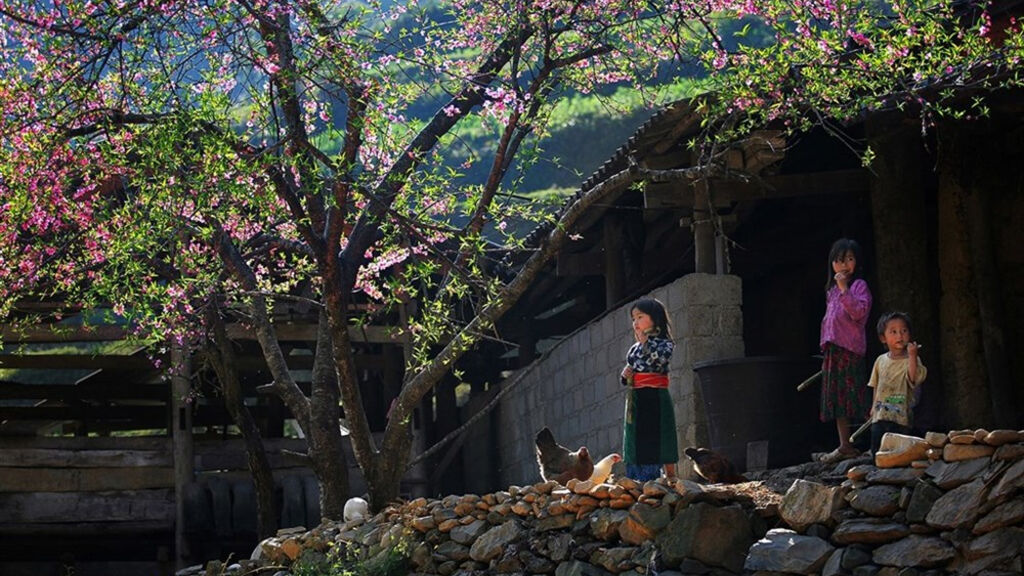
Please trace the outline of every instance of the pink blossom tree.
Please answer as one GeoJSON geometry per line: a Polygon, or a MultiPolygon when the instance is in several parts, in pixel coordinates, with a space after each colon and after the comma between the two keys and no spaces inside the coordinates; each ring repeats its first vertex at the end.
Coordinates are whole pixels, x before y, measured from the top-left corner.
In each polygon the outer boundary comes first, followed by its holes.
{"type": "Polygon", "coordinates": [[[1002,21],[997,39],[989,15],[981,10],[963,26],[945,3],[808,0],[677,0],[658,4],[625,0],[514,0],[363,3],[266,0],[188,2],[62,0],[0,4],[0,224],[0,319],[18,294],[54,294],[82,306],[110,306],[150,340],[196,346],[217,319],[242,314],[252,325],[274,379],[273,387],[307,434],[312,465],[321,482],[323,514],[339,518],[348,491],[337,422],[343,405],[357,463],[365,475],[375,509],[395,497],[408,461],[409,418],[420,400],[513,304],[563,240],[577,217],[612,188],[644,179],[642,169],[618,175],[567,205],[549,235],[511,280],[495,273],[485,254],[490,242],[516,247],[504,223],[514,219],[550,220],[550,208],[509,200],[517,159],[544,137],[549,109],[563,94],[625,83],[648,86],[656,75],[685,61],[703,64],[717,97],[705,100],[708,152],[695,171],[717,170],[721,143],[769,121],[800,131],[814,124],[838,125],[870,110],[913,105],[926,125],[936,114],[982,114],[983,104],[959,106],[961,96],[1019,82],[1020,34],[1015,21],[1002,21]],[[350,305],[357,299],[378,315],[412,299],[422,303],[407,325],[414,352],[382,440],[375,444],[361,406],[348,327],[364,318],[350,305]],[[306,284],[321,319],[312,393],[304,395],[287,370],[269,307],[306,284]],[[465,123],[481,123],[493,138],[492,151],[473,158],[490,166],[485,181],[468,182],[445,160],[465,123]],[[735,32],[740,18],[750,24],[749,39],[735,32]],[[465,302],[476,313],[468,318],[455,315],[465,302]]]}
{"type": "Polygon", "coordinates": [[[3,312],[17,294],[53,294],[82,307],[105,306],[130,320],[142,338],[192,347],[207,339],[219,342],[217,325],[228,315],[243,316],[255,332],[274,379],[273,387],[307,434],[311,463],[321,482],[323,514],[338,518],[348,491],[338,420],[343,405],[354,451],[376,508],[395,497],[409,457],[409,419],[422,396],[514,301],[538,266],[510,285],[494,274],[483,254],[486,245],[500,241],[506,220],[547,216],[529,204],[508,202],[510,187],[504,183],[517,155],[544,135],[546,114],[562,93],[624,82],[644,83],[673,52],[646,40],[659,25],[671,29],[671,14],[623,1],[387,3],[252,1],[179,2],[147,1],[105,3],[85,1],[5,3],[0,9],[0,41],[4,47],[0,160],[3,312]],[[424,303],[406,326],[415,351],[380,445],[374,443],[360,400],[348,328],[372,318],[414,298],[424,303]],[[312,393],[305,396],[289,373],[269,309],[277,299],[295,296],[299,284],[310,286],[304,297],[322,311],[312,393]],[[445,151],[459,145],[457,126],[480,122],[494,138],[486,181],[465,183],[445,160],[445,151]],[[474,318],[456,317],[454,303],[471,301],[480,313],[474,318]],[[409,110],[434,109],[416,118],[409,110]]]}

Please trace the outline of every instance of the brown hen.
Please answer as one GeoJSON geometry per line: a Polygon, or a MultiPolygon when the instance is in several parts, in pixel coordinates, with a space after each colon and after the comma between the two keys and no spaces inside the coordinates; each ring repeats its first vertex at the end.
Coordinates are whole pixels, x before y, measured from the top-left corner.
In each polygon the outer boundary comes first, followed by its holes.
{"type": "Polygon", "coordinates": [[[748,482],[747,478],[737,473],[733,464],[722,455],[705,448],[688,447],[684,451],[685,455],[693,461],[695,472],[710,483],[727,483],[725,484],[748,482]]]}
{"type": "Polygon", "coordinates": [[[594,469],[594,464],[586,447],[581,447],[575,452],[569,450],[556,442],[551,431],[546,426],[536,434],[535,440],[538,463],[542,479],[546,481],[554,480],[564,485],[571,477],[582,481],[590,477],[594,469]]]}

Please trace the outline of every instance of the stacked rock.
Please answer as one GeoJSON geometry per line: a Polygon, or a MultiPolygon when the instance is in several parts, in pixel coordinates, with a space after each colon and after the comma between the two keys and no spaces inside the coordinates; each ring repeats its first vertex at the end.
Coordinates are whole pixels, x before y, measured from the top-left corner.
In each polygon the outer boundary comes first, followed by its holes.
{"type": "Polygon", "coordinates": [[[837,576],[842,574],[892,576],[908,574],[982,574],[994,576],[1024,573],[1024,431],[978,429],[926,434],[924,438],[887,433],[873,464],[854,465],[846,472],[847,480],[840,486],[829,486],[797,480],[784,496],[779,513],[790,528],[772,530],[750,549],[745,570],[837,576]]]}
{"type": "MultiPolygon", "coordinates": [[[[600,484],[571,480],[566,487],[549,481],[482,495],[452,495],[437,499],[420,498],[392,505],[372,517],[349,522],[325,522],[315,529],[284,532],[259,544],[252,556],[263,574],[273,565],[284,576],[300,565],[324,565],[336,558],[372,563],[401,555],[413,575],[465,576],[491,574],[553,575],[558,576],[629,574],[727,576],[739,574],[770,575],[936,576],[944,574],[1015,575],[1024,574],[1024,433],[1016,431],[961,430],[926,434],[924,438],[888,434],[875,458],[839,463],[822,483],[796,479],[782,497],[759,482],[731,485],[702,485],[687,480],[638,482],[626,479],[600,484]]],[[[800,466],[779,473],[810,469],[800,466]]]]}
{"type": "Polygon", "coordinates": [[[253,554],[265,565],[287,565],[322,562],[331,547],[339,555],[372,563],[398,550],[408,558],[411,574],[428,575],[514,574],[597,575],[650,572],[652,568],[665,575],[677,571],[724,576],[740,573],[749,547],[768,530],[766,519],[775,519],[781,496],[751,482],[745,490],[735,486],[703,486],[687,480],[658,480],[641,484],[625,478],[601,484],[572,480],[565,486],[550,481],[483,495],[453,495],[438,499],[419,498],[391,506],[365,521],[324,524],[312,531],[270,538],[261,543],[253,554]]]}

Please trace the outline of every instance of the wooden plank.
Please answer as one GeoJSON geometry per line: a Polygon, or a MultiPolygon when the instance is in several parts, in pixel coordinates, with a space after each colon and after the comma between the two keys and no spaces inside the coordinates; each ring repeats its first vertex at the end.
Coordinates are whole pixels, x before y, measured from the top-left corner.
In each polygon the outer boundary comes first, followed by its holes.
{"type": "Polygon", "coordinates": [[[98,450],[147,450],[162,451],[169,454],[171,449],[170,438],[163,436],[102,437],[6,437],[0,436],[0,449],[98,450]]]}
{"type": "MultiPolygon", "coordinates": [[[[766,177],[761,182],[718,179],[711,179],[711,194],[716,205],[751,199],[773,199],[806,196],[828,196],[858,193],[867,190],[869,183],[867,173],[861,169],[851,169],[825,172],[792,174],[766,177]]],[[[644,197],[645,209],[664,209],[668,208],[691,209],[694,203],[694,191],[692,186],[645,186],[644,197]]]]}
{"type": "MultiPolygon", "coordinates": [[[[15,329],[8,325],[0,326],[0,340],[6,344],[45,342],[86,342],[127,340],[130,332],[119,326],[72,327],[54,324],[45,324],[31,327],[15,329]]],[[[354,342],[377,343],[401,343],[409,338],[401,334],[401,328],[390,326],[371,326],[359,327],[351,326],[349,330],[349,337],[354,342]]],[[[317,326],[313,323],[275,323],[275,332],[279,341],[302,341],[311,342],[316,340],[317,326]]],[[[227,327],[229,337],[236,340],[256,340],[256,332],[250,328],[240,324],[232,324],[227,327]]]]}
{"type": "MultiPolygon", "coordinates": [[[[105,370],[113,372],[136,371],[158,371],[149,358],[141,356],[115,355],[34,354],[0,354],[0,368],[67,370],[105,370]]],[[[265,359],[261,356],[245,356],[238,359],[238,369],[242,371],[267,370],[265,359]]],[[[294,370],[311,369],[313,365],[313,355],[294,355],[285,357],[288,367],[294,370]]],[[[123,378],[122,374],[112,377],[123,378]]]]}
{"type": "Polygon", "coordinates": [[[80,342],[113,341],[126,339],[127,333],[123,327],[117,326],[98,326],[85,328],[80,326],[68,326],[56,324],[44,324],[37,326],[13,329],[8,325],[0,326],[0,340],[6,344],[17,343],[44,342],[80,342]]]}
{"type": "MultiPolygon", "coordinates": [[[[142,429],[162,429],[168,426],[169,411],[166,406],[142,405],[131,405],[124,404],[108,406],[0,406],[0,420],[33,421],[88,421],[94,423],[105,421],[136,421],[142,429]]],[[[221,405],[209,404],[201,404],[194,417],[196,426],[224,424],[233,422],[225,407],[221,405]]],[[[250,411],[258,418],[266,414],[267,406],[250,406],[250,411]]],[[[101,425],[94,429],[102,429],[101,425]]]]}
{"type": "Polygon", "coordinates": [[[0,523],[57,523],[80,522],[92,523],[130,521],[174,521],[174,489],[154,489],[117,492],[58,492],[0,493],[0,523]]]}
{"type": "MultiPolygon", "coordinates": [[[[0,522],[0,535],[33,535],[38,536],[44,532],[47,538],[66,536],[87,536],[91,537],[113,535],[137,535],[170,532],[173,528],[173,518],[155,520],[106,522],[48,522],[41,525],[37,523],[10,523],[0,522]]],[[[1,569],[0,574],[7,575],[1,569]]]]}
{"type": "MultiPolygon", "coordinates": [[[[152,467],[171,467],[173,464],[171,455],[167,451],[145,450],[79,450],[22,448],[6,449],[0,448],[0,464],[10,468],[114,468],[129,467],[133,468],[152,467]]],[[[0,475],[0,482],[4,481],[0,475]]]]}
{"type": "Polygon", "coordinates": [[[98,399],[103,400],[167,400],[169,396],[169,387],[164,384],[146,384],[103,382],[88,382],[74,385],[68,384],[34,384],[0,383],[0,399],[45,399],[78,400],[98,399]]]}
{"type": "MultiPolygon", "coordinates": [[[[169,467],[171,460],[170,438],[108,437],[81,438],[77,437],[0,437],[0,460],[5,466],[18,467],[44,467],[56,464],[63,458],[68,458],[61,464],[66,467],[139,466],[169,467]]],[[[240,438],[219,439],[195,439],[194,454],[199,467],[204,470],[227,469],[245,470],[247,466],[244,442],[240,438]]],[[[288,468],[303,465],[305,460],[287,453],[304,454],[307,450],[307,442],[303,439],[289,438],[263,439],[265,447],[273,467],[288,468]]]]}
{"type": "MultiPolygon", "coordinates": [[[[4,576],[29,576],[74,574],[76,576],[129,576],[167,574],[165,563],[158,560],[112,561],[84,561],[76,558],[72,565],[56,560],[12,562],[0,559],[0,573],[4,576]]],[[[158,555],[154,550],[152,557],[157,559],[158,555]]]]}
{"type": "MultiPolygon", "coordinates": [[[[247,454],[243,451],[226,451],[222,452],[211,453],[196,457],[196,470],[209,471],[231,470],[240,471],[248,470],[248,461],[247,454]]],[[[303,468],[310,464],[303,456],[277,453],[267,453],[270,466],[274,469],[303,468]]]]}
{"type": "Polygon", "coordinates": [[[561,277],[600,275],[604,272],[605,261],[605,257],[603,249],[599,247],[587,252],[573,253],[560,252],[556,255],[556,274],[561,277]]]}
{"type": "Polygon", "coordinates": [[[182,344],[174,344],[171,351],[172,419],[171,429],[173,460],[172,479],[175,501],[175,536],[176,568],[182,569],[191,553],[185,534],[186,508],[185,487],[194,479],[195,465],[193,430],[193,416],[187,401],[191,389],[192,357],[182,344]]]}
{"type": "Polygon", "coordinates": [[[145,356],[133,355],[55,354],[0,354],[0,368],[43,369],[99,369],[115,371],[150,370],[158,370],[152,359],[145,356]]]}
{"type": "Polygon", "coordinates": [[[94,492],[116,490],[138,490],[158,488],[170,488],[174,486],[173,467],[110,468],[22,468],[0,467],[0,492],[94,492]]]}
{"type": "Polygon", "coordinates": [[[64,407],[46,406],[0,406],[0,420],[26,420],[47,421],[70,420],[87,420],[95,422],[100,420],[135,419],[150,420],[154,422],[166,422],[167,416],[167,408],[162,406],[122,405],[113,406],[68,406],[64,407]]]}
{"type": "MultiPolygon", "coordinates": [[[[196,443],[195,448],[196,469],[204,471],[223,470],[248,470],[248,463],[244,443],[240,438],[226,441],[216,442],[205,441],[196,443]]],[[[307,453],[307,445],[304,439],[266,439],[264,445],[271,467],[277,469],[304,467],[308,466],[308,461],[300,455],[307,453]]]]}
{"type": "MultiPolygon", "coordinates": [[[[195,442],[195,453],[200,456],[223,451],[245,451],[245,445],[241,438],[217,439],[212,439],[196,437],[195,442]]],[[[265,449],[269,452],[278,452],[285,450],[296,452],[306,452],[308,445],[305,439],[295,438],[275,438],[263,440],[265,449]]]]}
{"type": "Polygon", "coordinates": [[[664,154],[674,146],[686,134],[690,132],[693,128],[698,127],[703,116],[696,112],[691,111],[683,115],[676,121],[669,132],[663,136],[657,144],[652,147],[653,152],[657,154],[664,154]]]}

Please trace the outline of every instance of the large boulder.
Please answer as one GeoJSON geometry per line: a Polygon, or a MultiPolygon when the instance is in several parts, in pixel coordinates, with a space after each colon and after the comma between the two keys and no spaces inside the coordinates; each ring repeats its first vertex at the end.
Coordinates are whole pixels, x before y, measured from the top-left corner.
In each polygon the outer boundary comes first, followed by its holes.
{"type": "Polygon", "coordinates": [[[743,568],[745,555],[750,547],[757,539],[752,519],[742,507],[735,505],[720,507],[705,503],[695,503],[681,510],[667,527],[658,535],[656,542],[667,565],[676,567],[685,558],[692,558],[710,566],[718,566],[733,572],[740,572],[743,568]]]}
{"type": "Polygon", "coordinates": [[[765,537],[757,541],[750,549],[745,563],[743,567],[745,571],[782,572],[811,575],[819,572],[833,552],[835,548],[826,541],[816,537],[800,535],[789,529],[774,529],[767,532],[765,537]]]}
{"type": "Polygon", "coordinates": [[[829,486],[814,482],[798,479],[791,486],[781,501],[779,508],[779,514],[788,525],[798,532],[802,532],[811,525],[819,523],[824,524],[830,519],[832,515],[842,504],[842,497],[839,487],[829,486]]]}

